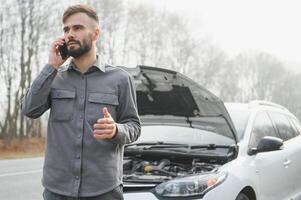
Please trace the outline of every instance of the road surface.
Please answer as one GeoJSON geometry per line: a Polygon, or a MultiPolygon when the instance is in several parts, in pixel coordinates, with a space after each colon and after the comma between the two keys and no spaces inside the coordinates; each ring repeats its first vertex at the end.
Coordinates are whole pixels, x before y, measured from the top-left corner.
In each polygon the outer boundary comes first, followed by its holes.
{"type": "Polygon", "coordinates": [[[43,200],[42,196],[43,188],[41,184],[42,170],[43,163],[44,159],[42,156],[38,158],[32,158],[9,160],[0,160],[0,200],[43,200]]]}

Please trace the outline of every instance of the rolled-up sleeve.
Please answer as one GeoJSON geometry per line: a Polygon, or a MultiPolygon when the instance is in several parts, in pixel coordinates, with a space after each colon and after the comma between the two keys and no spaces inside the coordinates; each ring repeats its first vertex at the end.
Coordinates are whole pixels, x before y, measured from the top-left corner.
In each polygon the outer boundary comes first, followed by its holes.
{"type": "Polygon", "coordinates": [[[120,88],[119,89],[119,105],[117,109],[117,122],[116,124],[117,128],[117,132],[113,140],[114,141],[119,144],[126,144],[131,143],[137,140],[140,135],[141,128],[140,124],[140,120],[138,115],[136,97],[136,91],[131,77],[127,73],[127,76],[122,79],[121,80],[120,88]]]}
{"type": "Polygon", "coordinates": [[[41,116],[50,106],[49,95],[51,91],[51,84],[53,80],[57,73],[57,70],[52,66],[47,64],[33,82],[31,86],[27,91],[25,95],[22,99],[21,102],[21,106],[22,114],[26,115],[28,117],[33,118],[37,118],[41,116]]]}

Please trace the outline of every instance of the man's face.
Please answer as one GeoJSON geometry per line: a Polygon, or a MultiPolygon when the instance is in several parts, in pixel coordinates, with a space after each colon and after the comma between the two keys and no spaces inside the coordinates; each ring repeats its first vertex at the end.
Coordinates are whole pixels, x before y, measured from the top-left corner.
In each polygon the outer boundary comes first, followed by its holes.
{"type": "Polygon", "coordinates": [[[65,40],[67,44],[68,52],[69,55],[75,58],[79,57],[85,54],[91,50],[93,43],[95,40],[93,36],[94,33],[95,35],[96,25],[95,27],[95,22],[84,13],[76,13],[67,18],[64,24],[64,32],[65,40]]]}
{"type": "Polygon", "coordinates": [[[79,57],[90,51],[90,50],[92,47],[92,41],[91,34],[87,34],[89,35],[81,40],[83,41],[71,40],[69,40],[68,44],[67,42],[68,54],[71,56],[75,58],[79,57]]]}

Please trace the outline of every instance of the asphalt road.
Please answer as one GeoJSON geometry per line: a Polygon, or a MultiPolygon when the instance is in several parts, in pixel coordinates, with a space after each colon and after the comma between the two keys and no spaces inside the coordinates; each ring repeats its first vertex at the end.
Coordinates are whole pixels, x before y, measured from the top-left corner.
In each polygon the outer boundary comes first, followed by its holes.
{"type": "Polygon", "coordinates": [[[43,188],[41,184],[42,170],[43,163],[44,157],[40,157],[38,158],[17,159],[13,160],[0,160],[0,200],[42,200],[42,194],[43,188]]]}

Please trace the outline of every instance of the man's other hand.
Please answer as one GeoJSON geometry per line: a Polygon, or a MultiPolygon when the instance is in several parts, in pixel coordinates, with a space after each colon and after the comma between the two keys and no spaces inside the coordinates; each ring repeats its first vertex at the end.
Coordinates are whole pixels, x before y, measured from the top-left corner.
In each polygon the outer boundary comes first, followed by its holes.
{"type": "Polygon", "coordinates": [[[106,107],[104,107],[102,111],[103,113],[103,118],[97,120],[97,122],[93,125],[94,129],[93,134],[94,134],[94,138],[99,139],[111,139],[115,136],[116,132],[116,127],[114,119],[111,116],[106,107]]]}

